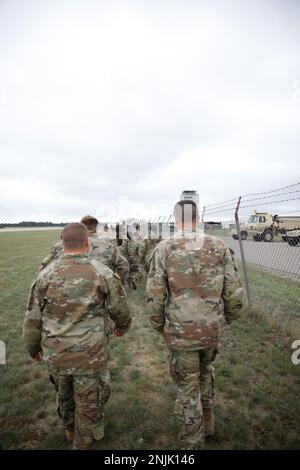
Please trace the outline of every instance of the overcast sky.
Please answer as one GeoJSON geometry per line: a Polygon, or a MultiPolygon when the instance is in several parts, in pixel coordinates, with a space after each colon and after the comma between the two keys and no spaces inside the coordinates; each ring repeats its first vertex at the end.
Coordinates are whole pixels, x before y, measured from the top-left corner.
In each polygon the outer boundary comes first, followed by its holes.
{"type": "MultiPolygon", "coordinates": [[[[272,189],[299,181],[300,113],[300,1],[238,1],[164,0],[130,1],[0,0],[0,221],[43,220],[75,220],[88,213],[101,217],[168,215],[183,189],[197,189],[202,204],[211,204],[242,194],[272,189]]],[[[296,207],[288,205],[282,209],[292,210],[296,207]]]]}

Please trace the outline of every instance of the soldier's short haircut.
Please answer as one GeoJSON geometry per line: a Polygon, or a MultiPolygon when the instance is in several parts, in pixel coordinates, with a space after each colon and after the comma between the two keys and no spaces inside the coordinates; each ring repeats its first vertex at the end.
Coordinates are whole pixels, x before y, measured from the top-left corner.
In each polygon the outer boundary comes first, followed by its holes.
{"type": "Polygon", "coordinates": [[[84,224],[80,223],[69,223],[64,229],[62,233],[62,237],[64,248],[69,250],[81,248],[84,246],[84,242],[88,239],[88,233],[87,228],[84,224]]]}
{"type": "Polygon", "coordinates": [[[175,204],[173,212],[173,215],[176,220],[176,221],[180,221],[183,226],[186,224],[198,224],[199,218],[199,214],[197,205],[194,201],[190,200],[181,200],[175,204]]]}
{"type": "Polygon", "coordinates": [[[95,217],[88,215],[86,216],[85,216],[81,219],[81,223],[85,225],[86,226],[88,230],[96,229],[97,225],[98,225],[98,221],[95,217]]]}

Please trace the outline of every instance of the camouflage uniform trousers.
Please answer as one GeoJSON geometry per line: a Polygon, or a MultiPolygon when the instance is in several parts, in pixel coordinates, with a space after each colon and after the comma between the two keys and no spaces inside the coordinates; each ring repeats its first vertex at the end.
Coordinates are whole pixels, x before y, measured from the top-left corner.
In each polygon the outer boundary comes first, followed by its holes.
{"type": "Polygon", "coordinates": [[[175,414],[178,419],[180,427],[178,439],[190,448],[203,448],[204,440],[203,408],[212,408],[214,400],[214,383],[215,377],[214,372],[214,368],[211,364],[215,358],[218,350],[214,347],[209,349],[194,351],[171,351],[170,364],[170,369],[171,375],[177,387],[177,397],[175,405],[175,414]]]}
{"type": "Polygon", "coordinates": [[[108,368],[102,372],[93,373],[85,375],[66,375],[57,368],[49,366],[50,380],[53,384],[57,393],[57,412],[65,430],[71,431],[75,431],[74,444],[74,449],[90,449],[94,447],[97,441],[101,440],[104,436],[104,405],[110,397],[110,376],[108,368]]]}

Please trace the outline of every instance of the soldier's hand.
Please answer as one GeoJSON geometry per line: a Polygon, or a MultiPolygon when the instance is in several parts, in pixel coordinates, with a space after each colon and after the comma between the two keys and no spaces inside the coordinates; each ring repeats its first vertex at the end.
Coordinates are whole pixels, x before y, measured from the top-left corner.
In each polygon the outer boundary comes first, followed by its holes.
{"type": "Polygon", "coordinates": [[[135,283],[132,281],[127,281],[129,287],[133,289],[133,290],[137,290],[135,289],[137,288],[135,283]]]}
{"type": "Polygon", "coordinates": [[[116,328],[115,328],[113,332],[113,335],[117,337],[121,337],[125,334],[124,333],[120,331],[116,328]]]}
{"type": "Polygon", "coordinates": [[[32,358],[32,362],[34,363],[38,363],[42,362],[43,359],[42,352],[39,352],[37,355],[32,358]]]}

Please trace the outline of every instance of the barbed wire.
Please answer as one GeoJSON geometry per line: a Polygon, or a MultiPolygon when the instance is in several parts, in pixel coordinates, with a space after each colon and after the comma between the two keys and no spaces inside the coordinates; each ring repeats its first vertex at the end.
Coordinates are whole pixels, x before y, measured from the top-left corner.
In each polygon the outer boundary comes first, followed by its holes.
{"type": "MultiPolygon", "coordinates": [[[[263,205],[270,205],[278,203],[286,202],[291,201],[300,200],[300,196],[299,198],[292,198],[280,200],[269,202],[264,202],[263,205]]],[[[250,204],[252,205],[245,206],[241,205],[240,207],[241,209],[244,208],[250,208],[254,205],[250,204]]],[[[249,202],[251,201],[247,201],[245,202],[249,202]]]]}
{"type": "MultiPolygon", "coordinates": [[[[266,206],[264,205],[269,205],[286,202],[300,200],[300,197],[295,198],[291,198],[266,202],[262,201],[262,199],[266,199],[267,197],[263,198],[257,198],[250,200],[243,201],[243,198],[241,198],[242,204],[240,205],[240,209],[251,208],[253,207],[253,204],[248,205],[244,205],[243,202],[247,203],[252,202],[261,201],[261,205],[266,206]]],[[[220,207],[219,207],[217,211],[206,211],[206,208],[204,214],[205,216],[219,213],[224,212],[234,211],[236,208],[236,204],[235,206],[231,205],[225,205],[220,207]]],[[[287,194],[289,194],[300,193],[300,189],[299,191],[290,192],[286,193],[282,193],[276,196],[287,194]]]]}
{"type": "MultiPolygon", "coordinates": [[[[296,183],[279,188],[278,188],[274,190],[261,192],[255,193],[251,193],[244,195],[241,196],[242,199],[244,199],[251,196],[255,196],[274,193],[283,190],[297,186],[300,186],[300,182],[297,183],[296,183]]],[[[205,208],[213,208],[217,206],[225,206],[226,208],[225,204],[238,200],[238,197],[237,197],[221,202],[215,204],[205,205],[205,208]]],[[[271,197],[273,196],[269,196],[267,197],[271,197]]],[[[291,193],[293,192],[288,192],[291,193]]]]}
{"type": "Polygon", "coordinates": [[[279,188],[275,189],[276,190],[267,191],[256,193],[250,193],[247,195],[241,196],[244,198],[246,197],[259,195],[268,194],[276,192],[293,187],[300,185],[300,182],[296,183],[279,188]]]}
{"type": "Polygon", "coordinates": [[[209,212],[211,211],[206,212],[205,210],[205,216],[219,213],[226,212],[231,212],[235,210],[236,208],[236,206],[232,206],[229,208],[224,210],[222,207],[220,210],[209,212]]]}

